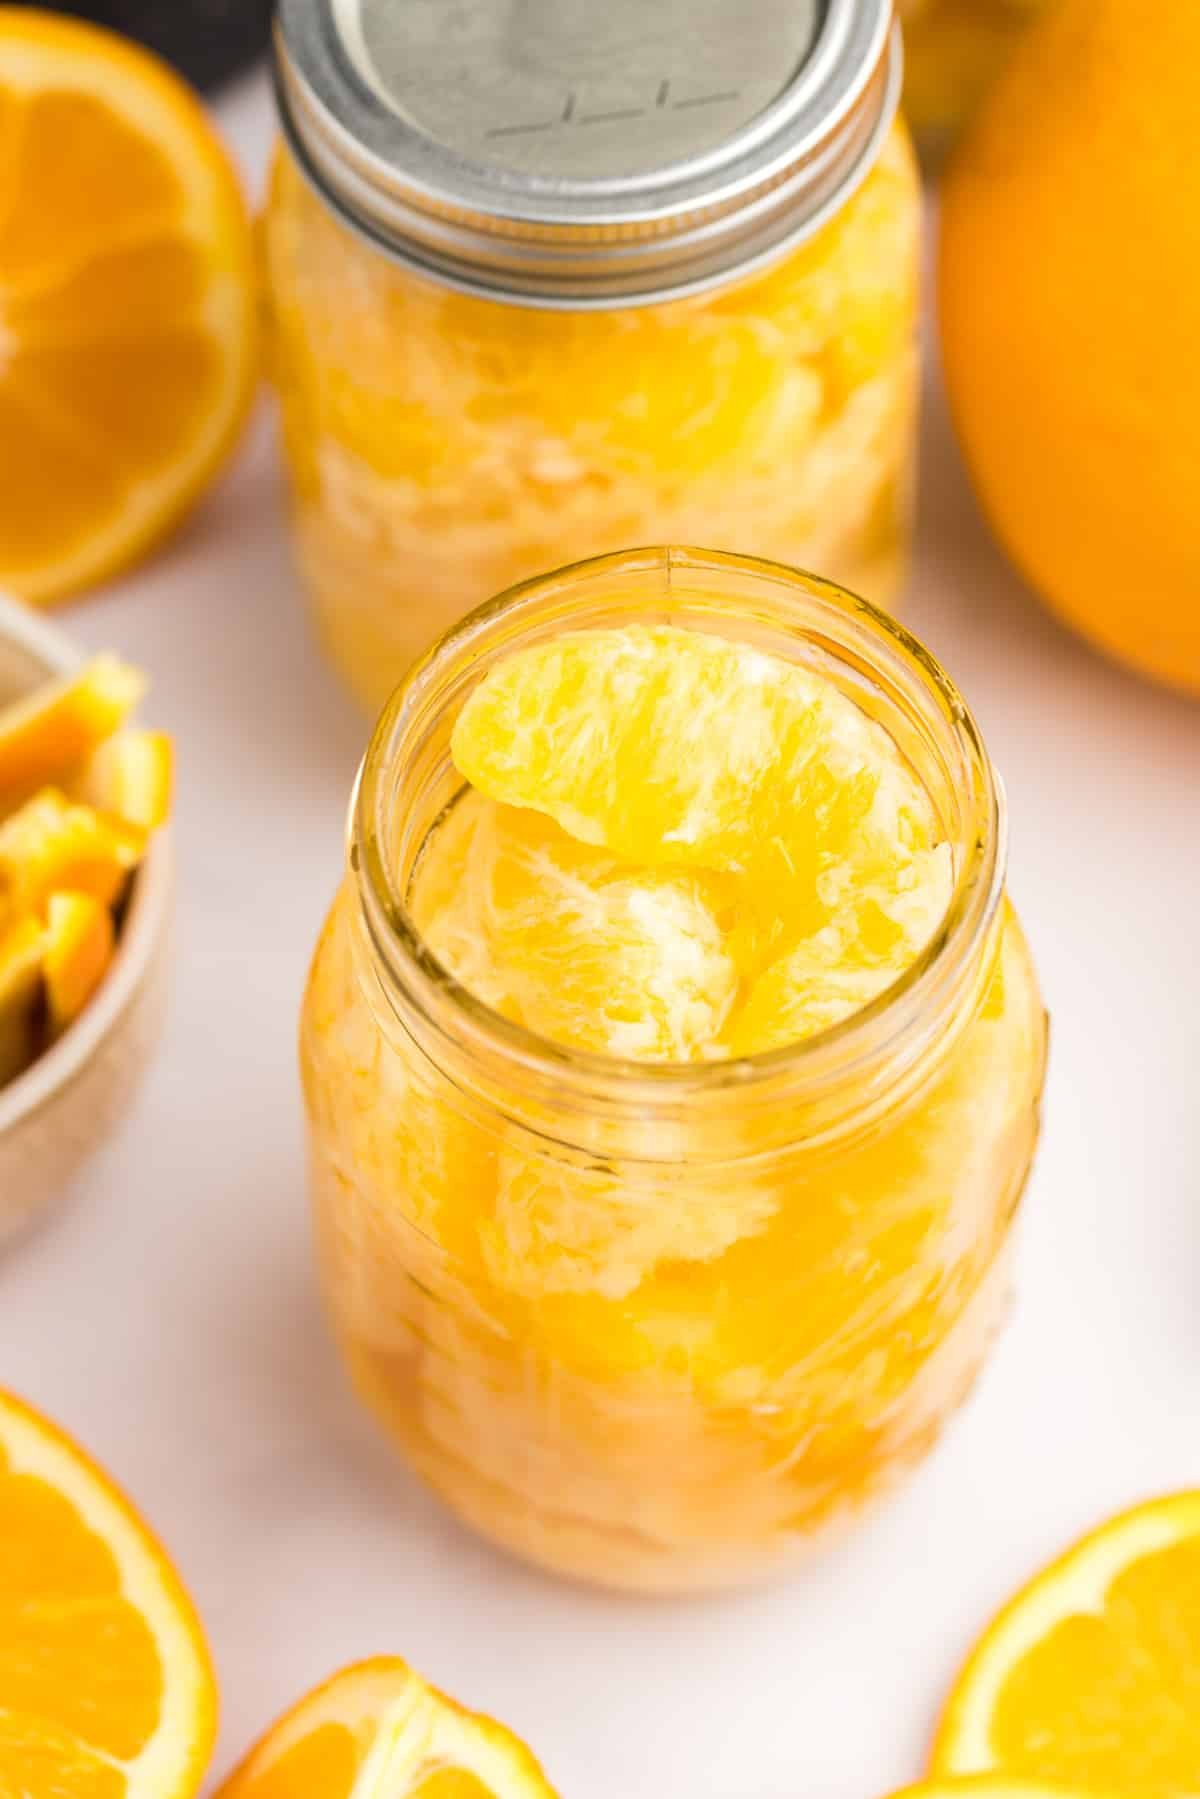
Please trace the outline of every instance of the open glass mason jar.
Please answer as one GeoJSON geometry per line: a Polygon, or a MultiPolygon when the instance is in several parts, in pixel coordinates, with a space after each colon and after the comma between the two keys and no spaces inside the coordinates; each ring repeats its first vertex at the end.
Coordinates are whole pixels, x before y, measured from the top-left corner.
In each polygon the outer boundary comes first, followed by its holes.
{"type": "Polygon", "coordinates": [[[888,0],[483,0],[449,10],[419,0],[280,0],[277,79],[286,141],[277,158],[263,236],[297,553],[326,650],[349,684],[374,712],[414,656],[473,605],[552,564],[642,541],[752,542],[768,554],[822,569],[882,605],[895,599],[905,564],[913,474],[919,193],[907,134],[895,120],[901,68],[888,0]]]}
{"type": "Polygon", "coordinates": [[[386,708],[363,767],[350,825],[349,869],[317,950],[301,1030],[319,1254],[327,1305],[356,1386],[415,1467],[474,1527],[522,1556],[578,1578],[640,1590],[700,1589],[771,1571],[881,1492],[927,1451],[971,1384],[1007,1306],[1009,1230],[1036,1143],[1045,1023],[1026,943],[1005,895],[1002,795],[971,717],[941,669],[898,625],[835,587],[773,564],[674,548],[605,557],[526,584],[468,618],[420,663],[386,708]],[[455,720],[483,676],[510,652],[575,630],[661,621],[728,638],[817,671],[885,729],[928,794],[952,858],[942,923],[912,965],[870,1004],[800,1043],[724,1062],[651,1064],[562,1048],[495,1011],[448,974],[416,927],[411,896],[424,859],[464,795],[448,749],[455,720]]]}
{"type": "Polygon", "coordinates": [[[957,135],[1000,70],[1011,49],[1037,13],[1044,10],[1048,0],[896,0],[904,35],[905,65],[904,108],[923,156],[933,161],[940,157],[957,135]]]}

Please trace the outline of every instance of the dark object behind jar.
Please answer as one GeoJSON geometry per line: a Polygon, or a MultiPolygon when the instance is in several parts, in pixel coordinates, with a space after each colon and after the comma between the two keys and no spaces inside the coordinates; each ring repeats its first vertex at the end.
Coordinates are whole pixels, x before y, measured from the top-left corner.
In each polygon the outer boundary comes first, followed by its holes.
{"type": "Polygon", "coordinates": [[[201,89],[211,89],[253,62],[265,51],[269,40],[272,0],[69,0],[53,9],[109,27],[138,40],[160,54],[201,89]]]}

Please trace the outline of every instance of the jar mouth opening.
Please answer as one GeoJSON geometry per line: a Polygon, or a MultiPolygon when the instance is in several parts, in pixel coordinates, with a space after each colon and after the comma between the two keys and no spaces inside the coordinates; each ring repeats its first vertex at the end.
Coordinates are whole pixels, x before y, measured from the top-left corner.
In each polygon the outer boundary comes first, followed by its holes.
{"type": "Polygon", "coordinates": [[[852,1080],[891,1079],[898,1048],[923,1020],[927,1035],[957,1007],[977,970],[1003,895],[1006,845],[1004,798],[975,720],[946,672],[924,646],[888,614],[820,577],[777,563],[721,552],[667,545],[584,560],[513,587],[466,616],[416,663],[385,707],[360,770],[349,820],[350,858],[369,935],[388,980],[389,996],[411,1029],[418,1020],[451,1045],[514,1065],[550,1085],[637,1108],[688,1097],[736,1094],[739,1105],[852,1080]],[[409,907],[408,886],[420,847],[446,806],[423,806],[421,790],[448,761],[449,729],[467,697],[495,661],[533,638],[614,623],[614,615],[711,630],[743,639],[774,627],[824,673],[840,663],[857,699],[874,687],[908,709],[910,721],[957,795],[957,817],[942,815],[954,856],[954,886],[941,922],[919,954],[885,990],[848,1017],[797,1042],[739,1058],[708,1062],[650,1062],[572,1048],[540,1035],[496,1011],[456,979],[426,944],[409,907]],[[410,827],[421,842],[402,840],[410,827]]]}

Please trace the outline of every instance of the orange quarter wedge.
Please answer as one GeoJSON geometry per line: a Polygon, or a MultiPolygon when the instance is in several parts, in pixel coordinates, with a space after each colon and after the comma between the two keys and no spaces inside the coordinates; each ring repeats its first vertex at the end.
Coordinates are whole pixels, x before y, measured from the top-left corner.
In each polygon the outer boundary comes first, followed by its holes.
{"type": "Polygon", "coordinates": [[[187,511],[227,456],[247,413],[255,382],[256,357],[252,241],[247,212],[230,165],[200,103],[164,63],[111,32],[36,9],[0,5],[0,577],[0,587],[42,604],[102,579],[139,557],[187,511]]]}
{"type": "Polygon", "coordinates": [[[401,1659],[381,1658],[349,1667],[307,1696],[272,1727],[221,1790],[217,1799],[557,1799],[529,1750],[503,1726],[457,1705],[422,1680],[401,1659]]]}
{"type": "Polygon", "coordinates": [[[0,1393],[0,1793],[27,1799],[193,1799],[212,1751],[216,1706],[214,1680],[199,1622],[171,1564],[130,1505],[76,1445],[13,1396],[0,1393]]]}
{"type": "Polygon", "coordinates": [[[112,960],[115,946],[115,928],[109,907],[88,893],[52,893],[48,899],[43,968],[50,1036],[57,1037],[74,1022],[97,990],[112,960]]]}
{"type": "Polygon", "coordinates": [[[167,733],[129,727],[102,743],[88,762],[78,785],[79,798],[149,834],[163,826],[171,812],[174,781],[174,755],[172,739],[167,733]]]}
{"type": "Polygon", "coordinates": [[[110,906],[117,901],[131,872],[142,860],[146,846],[146,832],[117,818],[71,800],[54,788],[46,788],[0,823],[0,909],[7,905],[14,914],[42,909],[54,891],[84,892],[110,906]]]}
{"type": "Polygon", "coordinates": [[[61,780],[64,775],[89,759],[120,727],[145,693],[146,681],[142,674],[111,655],[98,656],[76,674],[45,684],[28,697],[0,709],[0,808],[37,787],[61,780]]]}
{"type": "Polygon", "coordinates": [[[1118,1516],[1088,1536],[1020,1592],[986,1631],[951,1693],[936,1741],[931,1769],[938,1778],[989,1773],[1126,1799],[1174,1799],[1200,1792],[1200,1491],[1159,1499],[1118,1516]]]}

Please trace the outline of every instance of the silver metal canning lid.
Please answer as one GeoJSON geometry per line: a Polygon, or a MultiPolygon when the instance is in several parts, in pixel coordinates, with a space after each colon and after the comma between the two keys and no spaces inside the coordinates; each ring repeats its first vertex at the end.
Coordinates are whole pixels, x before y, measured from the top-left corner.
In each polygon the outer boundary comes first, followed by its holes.
{"type": "Polygon", "coordinates": [[[516,304],[579,309],[653,302],[711,287],[770,261],[809,235],[835,212],[871,167],[898,104],[901,57],[891,0],[280,0],[276,30],[276,80],[284,129],[307,177],[347,221],[395,259],[449,286],[516,304]]]}

